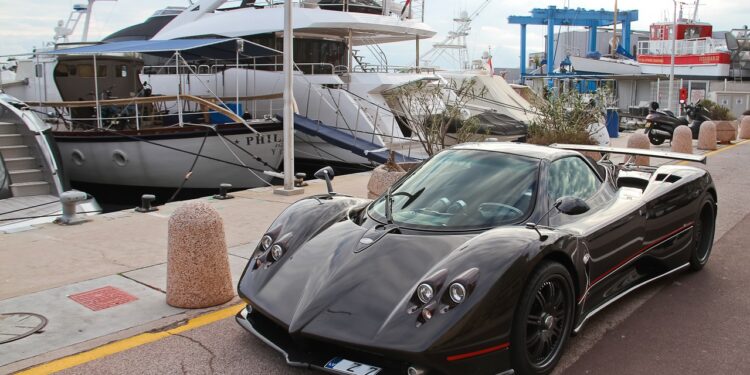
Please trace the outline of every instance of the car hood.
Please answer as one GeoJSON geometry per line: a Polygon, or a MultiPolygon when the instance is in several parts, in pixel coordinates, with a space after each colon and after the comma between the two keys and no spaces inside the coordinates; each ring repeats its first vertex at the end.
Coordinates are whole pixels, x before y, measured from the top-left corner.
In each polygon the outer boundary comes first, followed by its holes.
{"type": "MultiPolygon", "coordinates": [[[[346,220],[332,225],[276,263],[252,271],[248,270],[239,285],[240,291],[254,307],[288,328],[289,333],[331,338],[351,343],[379,343],[395,348],[404,343],[403,327],[415,328],[416,315],[407,313],[407,305],[417,285],[431,274],[432,270],[476,234],[437,234],[418,235],[391,233],[380,236],[364,249],[360,241],[364,236],[371,237],[373,232],[346,220]]],[[[453,270],[453,276],[466,269],[453,270]]]]}

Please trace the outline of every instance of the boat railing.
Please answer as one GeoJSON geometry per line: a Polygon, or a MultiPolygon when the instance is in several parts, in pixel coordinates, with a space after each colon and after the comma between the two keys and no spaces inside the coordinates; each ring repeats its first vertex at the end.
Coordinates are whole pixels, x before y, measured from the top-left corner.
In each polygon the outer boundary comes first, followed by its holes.
{"type": "MultiPolygon", "coordinates": [[[[204,123],[210,123],[211,116],[219,114],[224,116],[233,122],[242,123],[246,121],[241,114],[220,104],[236,100],[237,97],[218,98],[212,97],[202,97],[181,94],[178,101],[178,95],[171,95],[98,100],[98,104],[102,110],[99,119],[95,115],[96,101],[38,102],[29,103],[30,107],[53,108],[64,129],[68,131],[81,130],[95,130],[99,128],[98,124],[105,128],[113,128],[119,130],[140,130],[148,128],[182,124],[176,120],[174,111],[169,111],[176,105],[181,105],[182,113],[204,123]],[[174,119],[175,124],[166,124],[168,118],[174,119]]],[[[267,118],[279,110],[273,106],[281,98],[281,94],[269,94],[271,95],[248,96],[239,97],[240,101],[269,100],[269,112],[262,115],[252,114],[255,119],[267,118]]],[[[190,124],[189,118],[185,123],[190,124]]]]}
{"type": "MultiPolygon", "coordinates": [[[[375,0],[346,0],[332,1],[322,4],[318,1],[314,0],[296,0],[292,2],[292,6],[296,8],[309,8],[357,13],[376,14],[387,16],[402,16],[402,10],[404,18],[423,20],[424,8],[424,0],[413,0],[408,8],[403,10],[403,5],[386,0],[377,1],[375,0]]],[[[230,0],[218,10],[226,11],[246,7],[251,7],[257,9],[284,7],[284,0],[257,0],[250,4],[245,4],[240,0],[230,0]],[[232,6],[237,3],[238,5],[232,6]]]]}
{"type": "Polygon", "coordinates": [[[353,72],[360,73],[422,73],[433,74],[436,72],[436,68],[432,67],[408,66],[388,65],[369,65],[369,64],[364,67],[360,66],[353,66],[353,72]]]}
{"type": "MultiPolygon", "coordinates": [[[[725,40],[709,38],[697,38],[695,39],[677,40],[675,43],[675,55],[699,55],[727,51],[727,46],[725,40]]],[[[672,40],[651,40],[647,41],[640,41],[638,45],[638,55],[671,55],[673,42],[672,40]]]]}
{"type": "MultiPolygon", "coordinates": [[[[180,66],[179,74],[186,75],[198,74],[199,75],[214,74],[235,68],[255,70],[283,71],[283,64],[279,63],[245,64],[237,64],[233,63],[228,63],[202,64],[198,65],[180,66]]],[[[337,67],[330,63],[324,63],[295,63],[304,73],[315,74],[337,74],[337,67]]],[[[146,65],[141,68],[141,75],[175,75],[178,70],[174,65],[146,65]]]]}

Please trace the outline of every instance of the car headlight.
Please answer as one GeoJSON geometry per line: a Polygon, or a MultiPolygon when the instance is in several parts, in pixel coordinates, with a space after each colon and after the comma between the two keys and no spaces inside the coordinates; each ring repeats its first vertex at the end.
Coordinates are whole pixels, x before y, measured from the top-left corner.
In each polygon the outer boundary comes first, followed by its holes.
{"type": "Polygon", "coordinates": [[[273,239],[268,235],[264,235],[266,236],[263,236],[260,242],[264,250],[268,250],[271,246],[273,242],[273,239]]]}
{"type": "Polygon", "coordinates": [[[282,247],[278,244],[276,244],[272,246],[271,251],[271,257],[272,257],[274,261],[278,261],[282,256],[284,252],[282,247]]]}
{"type": "Polygon", "coordinates": [[[449,285],[449,296],[452,302],[459,304],[465,300],[467,292],[465,287],[460,283],[456,282],[449,285]]]}
{"type": "Polygon", "coordinates": [[[418,286],[417,291],[417,296],[422,303],[427,303],[432,299],[434,295],[434,290],[429,284],[423,283],[418,286]]]}

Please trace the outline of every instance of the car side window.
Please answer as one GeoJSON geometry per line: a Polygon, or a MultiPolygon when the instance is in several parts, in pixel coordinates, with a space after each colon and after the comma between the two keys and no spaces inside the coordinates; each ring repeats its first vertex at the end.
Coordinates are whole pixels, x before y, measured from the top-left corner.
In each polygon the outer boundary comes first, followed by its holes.
{"type": "Polygon", "coordinates": [[[578,157],[568,157],[559,159],[550,164],[548,176],[548,193],[549,197],[552,202],[563,196],[572,196],[586,200],[593,196],[599,189],[602,183],[596,174],[587,163],[578,157]]]}

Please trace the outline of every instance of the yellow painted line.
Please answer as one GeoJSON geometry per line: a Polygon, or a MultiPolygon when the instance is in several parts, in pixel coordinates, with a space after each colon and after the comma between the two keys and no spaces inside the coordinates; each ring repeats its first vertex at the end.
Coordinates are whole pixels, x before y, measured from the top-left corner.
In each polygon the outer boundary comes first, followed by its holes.
{"type": "Polygon", "coordinates": [[[234,316],[238,312],[246,305],[243,302],[226,308],[208,313],[191,319],[185,324],[165,331],[144,333],[128,338],[101,346],[91,350],[66,357],[43,364],[17,373],[19,375],[27,375],[48,374],[60,371],[133,348],[160,340],[169,336],[198,328],[223,319],[234,316]]]}

